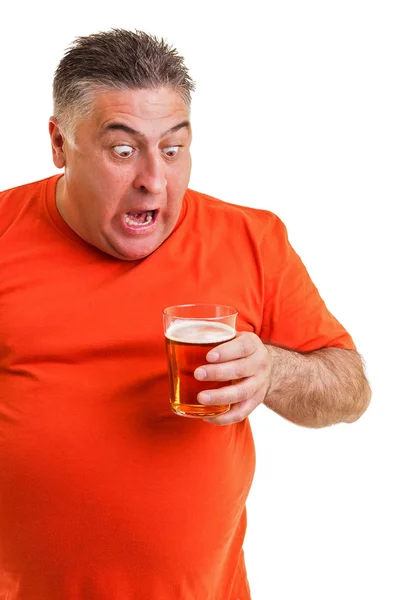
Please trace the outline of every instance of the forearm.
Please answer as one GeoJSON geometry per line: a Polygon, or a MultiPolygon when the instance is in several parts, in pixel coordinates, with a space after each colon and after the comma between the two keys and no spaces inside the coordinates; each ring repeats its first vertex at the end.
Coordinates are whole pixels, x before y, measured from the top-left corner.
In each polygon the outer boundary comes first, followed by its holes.
{"type": "Polygon", "coordinates": [[[369,404],[371,395],[370,387],[365,376],[361,358],[356,351],[337,348],[327,348],[307,353],[301,353],[272,346],[266,346],[272,358],[271,384],[265,397],[264,404],[285,418],[299,425],[316,428],[330,425],[341,422],[354,422],[361,416],[369,404]]]}

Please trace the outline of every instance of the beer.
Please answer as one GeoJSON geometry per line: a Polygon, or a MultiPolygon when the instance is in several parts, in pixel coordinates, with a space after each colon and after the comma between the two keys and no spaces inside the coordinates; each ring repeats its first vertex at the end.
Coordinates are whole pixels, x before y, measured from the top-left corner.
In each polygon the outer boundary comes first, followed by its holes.
{"type": "Polygon", "coordinates": [[[206,354],[219,344],[234,338],[236,333],[234,328],[224,323],[190,319],[174,320],[165,333],[167,357],[169,367],[170,389],[170,402],[172,410],[176,413],[185,416],[195,417],[212,416],[224,413],[229,410],[230,405],[203,405],[196,400],[199,392],[210,389],[215,389],[231,384],[229,382],[198,381],[194,376],[194,372],[197,367],[207,364],[206,354]]]}

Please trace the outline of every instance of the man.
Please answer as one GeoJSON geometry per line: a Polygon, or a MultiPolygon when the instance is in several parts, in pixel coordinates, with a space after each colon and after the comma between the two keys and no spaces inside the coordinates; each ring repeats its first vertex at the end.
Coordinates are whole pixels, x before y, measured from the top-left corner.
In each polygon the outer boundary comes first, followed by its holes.
{"type": "Polygon", "coordinates": [[[141,32],[113,30],[77,39],[61,61],[54,77],[54,113],[49,126],[54,164],[65,173],[0,194],[0,598],[22,600],[176,600],[246,600],[250,598],[242,548],[246,525],[245,504],[254,471],[254,447],[247,416],[262,403],[299,426],[318,427],[357,420],[369,404],[370,390],[351,337],[326,308],[301,261],[290,246],[284,225],[273,213],[226,203],[188,189],[191,164],[190,97],[194,87],[181,57],[162,41],[141,32]],[[207,382],[207,391],[198,395],[200,403],[232,404],[227,414],[193,421],[174,415],[169,408],[167,371],[161,313],[166,306],[201,302],[233,305],[239,310],[237,337],[207,354],[207,362],[194,372],[196,378],[207,382]],[[230,382],[225,387],[209,391],[213,381],[230,382]]]}

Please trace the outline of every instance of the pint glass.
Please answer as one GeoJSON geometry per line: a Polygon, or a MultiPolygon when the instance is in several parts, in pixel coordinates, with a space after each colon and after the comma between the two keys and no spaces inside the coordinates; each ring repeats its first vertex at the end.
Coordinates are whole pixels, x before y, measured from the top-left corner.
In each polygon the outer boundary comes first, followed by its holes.
{"type": "Polygon", "coordinates": [[[231,405],[212,405],[208,406],[201,404],[196,400],[199,392],[210,389],[216,389],[230,384],[230,382],[199,381],[195,379],[194,372],[197,367],[208,364],[206,356],[211,349],[222,343],[234,338],[236,334],[236,322],[237,312],[233,307],[213,304],[193,304],[167,307],[163,312],[164,327],[170,384],[170,401],[171,409],[177,414],[189,417],[198,417],[213,416],[227,412],[231,405]]]}

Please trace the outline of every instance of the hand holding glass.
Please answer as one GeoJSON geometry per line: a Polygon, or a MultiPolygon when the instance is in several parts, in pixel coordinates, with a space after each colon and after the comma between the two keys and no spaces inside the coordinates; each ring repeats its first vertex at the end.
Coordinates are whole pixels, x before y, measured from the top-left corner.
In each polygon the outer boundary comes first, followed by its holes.
{"type": "Polygon", "coordinates": [[[207,406],[200,404],[197,400],[198,393],[208,389],[215,389],[228,385],[230,382],[199,381],[195,379],[194,372],[198,367],[208,363],[206,356],[210,350],[220,344],[233,339],[236,335],[236,322],[237,312],[233,307],[213,304],[192,304],[168,307],[163,312],[164,327],[170,384],[170,401],[171,409],[177,414],[190,417],[206,417],[225,413],[230,409],[230,405],[213,405],[207,406]]]}

